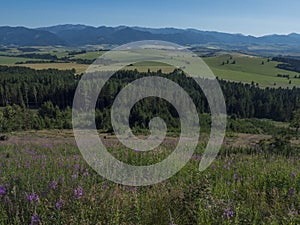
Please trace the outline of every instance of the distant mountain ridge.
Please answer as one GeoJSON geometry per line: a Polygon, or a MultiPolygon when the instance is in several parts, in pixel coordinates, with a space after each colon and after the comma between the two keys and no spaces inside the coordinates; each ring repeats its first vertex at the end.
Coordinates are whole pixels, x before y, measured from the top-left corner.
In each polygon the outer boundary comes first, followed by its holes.
{"type": "Polygon", "coordinates": [[[16,27],[2,26],[4,27],[0,27],[0,45],[7,45],[28,46],[37,46],[58,45],[66,45],[66,42],[58,37],[58,36],[50,32],[42,30],[32,29],[27,28],[23,27],[16,27]]]}
{"type": "Polygon", "coordinates": [[[6,46],[10,45],[23,46],[79,46],[90,45],[113,44],[122,44],[134,41],[145,40],[159,40],[168,41],[184,45],[210,44],[221,45],[277,45],[298,46],[300,49],[300,34],[293,33],[286,35],[268,35],[260,37],[248,36],[240,34],[234,34],[212,31],[204,31],[193,29],[161,28],[130,27],[126,26],[110,27],[102,26],[96,27],[84,25],[65,24],[53,26],[37,28],[35,29],[23,27],[14,27],[4,26],[0,27],[0,45],[6,46]]]}

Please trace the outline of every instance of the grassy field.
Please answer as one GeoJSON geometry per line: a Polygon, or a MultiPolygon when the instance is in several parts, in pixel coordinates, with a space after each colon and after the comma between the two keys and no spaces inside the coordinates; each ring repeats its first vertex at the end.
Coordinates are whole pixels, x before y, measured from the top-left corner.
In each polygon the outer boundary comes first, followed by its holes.
{"type": "Polygon", "coordinates": [[[100,56],[106,52],[103,51],[93,51],[84,53],[80,54],[77,54],[70,58],[79,59],[85,59],[94,60],[98,58],[100,56]]]}
{"type": "MultiPolygon", "coordinates": [[[[18,66],[27,67],[39,70],[44,69],[52,68],[62,70],[66,70],[75,69],[77,74],[84,73],[85,71],[88,67],[89,66],[85,64],[71,63],[32,63],[27,64],[17,64],[13,66],[18,66]]],[[[2,64],[5,65],[11,66],[13,64],[2,64]]]]}
{"type": "Polygon", "coordinates": [[[136,63],[130,66],[125,67],[125,69],[131,70],[135,70],[135,69],[139,71],[140,72],[146,72],[149,70],[153,72],[160,70],[164,73],[172,73],[170,72],[174,71],[175,67],[172,66],[164,63],[159,62],[147,61],[146,62],[142,62],[136,63]]]}
{"type": "Polygon", "coordinates": [[[215,57],[203,58],[212,70],[216,76],[226,80],[239,81],[247,83],[251,83],[253,81],[263,87],[268,86],[273,86],[276,82],[276,86],[287,87],[292,87],[296,85],[300,85],[300,79],[295,79],[294,76],[299,74],[299,73],[283,70],[276,68],[277,62],[272,62],[274,61],[267,62],[267,58],[254,57],[250,56],[240,55],[232,55],[232,59],[230,59],[230,55],[226,54],[215,57]],[[283,78],[277,77],[277,74],[289,74],[291,78],[291,84],[289,84],[289,80],[287,78],[283,78]],[[229,60],[229,64],[226,64],[227,60],[229,60]],[[232,64],[233,60],[237,63],[232,64]],[[225,65],[221,64],[225,61],[225,65]],[[263,60],[264,64],[261,64],[263,60]]]}
{"type": "MultiPolygon", "coordinates": [[[[300,86],[300,78],[294,78],[295,75],[299,76],[299,73],[283,70],[276,68],[278,62],[269,61],[265,58],[234,53],[223,53],[212,57],[207,57],[203,59],[211,69],[215,75],[222,79],[233,81],[248,83],[252,82],[257,83],[262,87],[287,87],[291,88],[295,86],[300,86]],[[277,74],[289,74],[291,79],[277,77],[277,74]]],[[[165,64],[156,62],[155,63],[155,58],[152,62],[148,61],[134,64],[130,66],[125,67],[125,69],[133,70],[136,69],[141,72],[145,72],[149,69],[152,71],[156,71],[160,69],[165,73],[173,72],[174,67],[167,64],[168,62],[171,63],[175,60],[166,60],[165,64]]],[[[24,66],[36,69],[45,69],[49,68],[66,69],[70,69],[74,68],[78,74],[83,73],[89,66],[85,64],[71,63],[37,63],[35,64],[22,64],[19,66],[24,66]]],[[[93,60],[105,53],[102,51],[90,51],[85,53],[69,56],[72,59],[86,59],[93,60]]],[[[24,62],[30,60],[39,60],[37,59],[29,59],[18,57],[14,57],[0,56],[0,65],[15,65],[16,62],[24,62]]],[[[138,52],[121,52],[118,57],[122,60],[135,60],[140,57],[138,52]]],[[[51,54],[58,56],[59,58],[68,56],[68,55],[67,51],[58,50],[60,51],[51,51],[51,54]]],[[[44,48],[43,51],[38,53],[40,54],[46,53],[44,48]]],[[[196,60],[192,58],[189,60],[196,60]]],[[[151,53],[151,50],[147,50],[151,53]]]]}
{"type": "MultiPolygon", "coordinates": [[[[109,225],[130,224],[147,225],[176,224],[180,225],[235,224],[288,224],[295,225],[300,223],[300,194],[299,190],[300,180],[300,154],[285,156],[246,149],[236,148],[229,151],[223,150],[219,156],[207,170],[201,173],[197,170],[203,148],[201,144],[188,164],[178,173],[168,180],[155,185],[144,187],[131,187],[114,184],[94,172],[86,163],[80,155],[79,150],[72,144],[39,142],[38,146],[33,144],[5,145],[0,145],[0,161],[1,165],[0,180],[0,224],[105,224],[109,225]]],[[[118,143],[110,143],[108,149],[117,158],[132,164],[147,164],[152,161],[165,158],[174,148],[174,143],[167,142],[154,151],[146,153],[138,153],[126,150],[118,143]]]]}
{"type": "Polygon", "coordinates": [[[24,62],[30,60],[35,61],[39,61],[39,59],[31,59],[19,57],[12,57],[4,56],[0,56],[0,64],[7,64],[11,65],[16,63],[19,62],[24,62]]]}

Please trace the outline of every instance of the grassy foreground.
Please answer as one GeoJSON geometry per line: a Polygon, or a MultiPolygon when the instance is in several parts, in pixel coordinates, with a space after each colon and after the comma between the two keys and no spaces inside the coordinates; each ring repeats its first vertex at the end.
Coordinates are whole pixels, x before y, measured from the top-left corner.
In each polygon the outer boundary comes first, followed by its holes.
{"type": "MultiPolygon", "coordinates": [[[[289,156],[265,153],[248,149],[235,148],[228,151],[223,150],[207,171],[201,172],[197,170],[203,147],[199,146],[196,153],[184,169],[168,180],[155,185],[144,187],[131,187],[118,185],[108,181],[92,171],[82,158],[78,149],[72,145],[58,145],[44,144],[44,146],[23,145],[5,146],[0,146],[0,224],[128,224],[147,224],[151,225],[176,224],[276,224],[300,224],[300,196],[299,192],[300,180],[300,155],[296,153],[289,156]]],[[[118,144],[108,147],[114,156],[128,162],[148,164],[156,155],[127,152],[118,144]]],[[[160,154],[161,159],[175,147],[169,143],[159,148],[165,154],[160,154]]]]}

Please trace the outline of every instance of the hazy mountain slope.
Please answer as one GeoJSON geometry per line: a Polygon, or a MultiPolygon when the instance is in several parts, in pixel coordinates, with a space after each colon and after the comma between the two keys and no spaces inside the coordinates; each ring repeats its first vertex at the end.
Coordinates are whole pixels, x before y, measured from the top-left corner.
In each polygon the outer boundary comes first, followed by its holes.
{"type": "Polygon", "coordinates": [[[6,26],[4,27],[0,27],[0,44],[3,45],[8,45],[29,46],[38,46],[59,45],[65,45],[66,43],[61,39],[54,34],[47,31],[41,30],[31,29],[23,27],[10,27],[6,26]]]}
{"type": "Polygon", "coordinates": [[[204,31],[193,29],[161,28],[125,27],[127,26],[111,27],[102,26],[98,27],[80,25],[64,24],[66,25],[61,25],[32,29],[21,27],[0,27],[0,45],[36,46],[45,45],[81,46],[86,45],[111,44],[122,44],[134,41],[145,40],[161,40],[173,42],[184,45],[201,44],[211,44],[223,46],[238,46],[242,45],[244,46],[259,45],[263,46],[267,45],[290,46],[295,46],[296,48],[300,48],[300,35],[294,33],[287,35],[270,35],[259,37],[247,36],[240,34],[231,34],[222,32],[208,31],[204,31]]]}

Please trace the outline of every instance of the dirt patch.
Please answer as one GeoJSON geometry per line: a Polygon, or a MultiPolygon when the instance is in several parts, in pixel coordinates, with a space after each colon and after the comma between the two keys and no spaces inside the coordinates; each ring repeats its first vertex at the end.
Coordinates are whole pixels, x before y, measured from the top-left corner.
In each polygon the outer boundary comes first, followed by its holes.
{"type": "MultiPolygon", "coordinates": [[[[65,145],[76,145],[75,139],[72,130],[42,130],[38,131],[30,131],[14,132],[8,135],[9,139],[4,141],[0,141],[0,145],[38,145],[42,146],[65,145]]],[[[253,134],[248,134],[240,133],[235,135],[232,137],[226,137],[224,141],[224,145],[228,147],[256,147],[261,140],[265,139],[269,139],[272,137],[269,135],[253,134]]],[[[107,146],[120,146],[122,145],[114,135],[106,134],[101,134],[99,135],[103,142],[107,146]]],[[[164,144],[177,146],[178,138],[172,137],[168,137],[164,140],[164,144]]],[[[207,142],[208,136],[203,136],[205,137],[201,137],[199,143],[203,143],[207,142]]],[[[145,138],[147,137],[139,135],[138,138],[145,138]]]]}
{"type": "Polygon", "coordinates": [[[253,148],[257,147],[259,143],[262,140],[269,139],[273,136],[269,135],[257,134],[251,134],[239,133],[235,135],[237,136],[231,137],[226,137],[224,142],[225,146],[232,147],[248,147],[253,148]]]}

